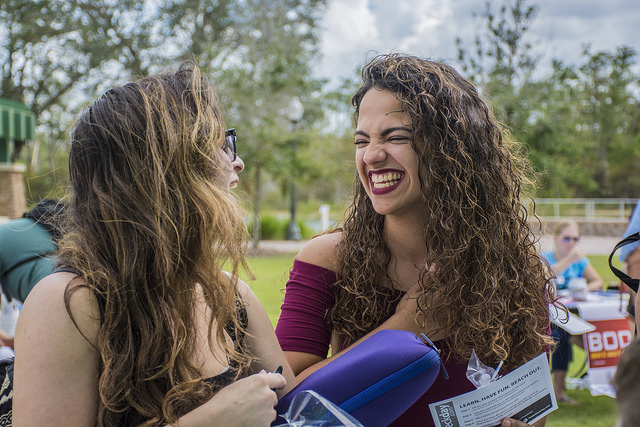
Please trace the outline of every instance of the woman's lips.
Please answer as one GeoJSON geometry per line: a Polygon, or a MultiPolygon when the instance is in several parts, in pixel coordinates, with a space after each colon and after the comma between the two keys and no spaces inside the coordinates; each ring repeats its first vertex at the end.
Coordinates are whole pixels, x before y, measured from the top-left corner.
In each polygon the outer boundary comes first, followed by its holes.
{"type": "Polygon", "coordinates": [[[401,171],[392,169],[383,169],[385,170],[369,171],[369,182],[372,194],[377,195],[385,194],[390,192],[397,188],[400,183],[403,179],[405,174],[401,171]]]}

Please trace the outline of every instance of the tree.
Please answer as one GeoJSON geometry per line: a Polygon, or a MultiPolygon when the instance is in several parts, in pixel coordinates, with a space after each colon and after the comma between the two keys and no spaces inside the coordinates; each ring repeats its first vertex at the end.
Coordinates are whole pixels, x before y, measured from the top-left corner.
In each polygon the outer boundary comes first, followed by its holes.
{"type": "MultiPolygon", "coordinates": [[[[325,0],[216,0],[170,0],[160,3],[131,0],[7,0],[0,5],[0,27],[5,29],[0,45],[2,64],[0,95],[27,104],[37,115],[39,138],[31,147],[30,157],[35,160],[37,153],[54,153],[67,148],[64,143],[68,127],[85,103],[110,86],[171,66],[184,59],[194,59],[213,77],[228,112],[229,122],[239,127],[243,156],[251,166],[249,174],[259,184],[260,170],[288,171],[287,163],[275,156],[277,144],[285,140],[288,124],[282,118],[282,108],[293,95],[310,104],[300,125],[306,128],[323,111],[313,105],[321,84],[310,78],[310,64],[317,52],[315,26],[325,0]],[[38,150],[38,141],[47,144],[47,150],[38,150]]],[[[49,162],[44,169],[55,170],[55,162],[49,162]]],[[[249,192],[257,197],[261,191],[254,188],[249,192]]]]}
{"type": "Polygon", "coordinates": [[[576,140],[576,122],[580,120],[579,104],[572,101],[578,98],[579,88],[579,77],[575,68],[553,60],[551,75],[539,81],[529,82],[521,88],[518,96],[524,100],[520,113],[520,125],[517,137],[527,147],[529,159],[536,170],[540,172],[538,194],[542,196],[553,197],[579,196],[586,191],[593,191],[597,184],[592,180],[592,170],[584,155],[589,151],[584,143],[576,140]],[[584,165],[578,169],[576,165],[584,165]]]}
{"type": "MultiPolygon", "coordinates": [[[[593,176],[598,185],[592,196],[609,197],[630,192],[633,187],[629,182],[638,182],[630,172],[640,164],[639,149],[634,142],[639,139],[638,124],[638,77],[634,75],[631,67],[635,62],[636,52],[632,48],[623,46],[612,53],[604,51],[592,53],[588,44],[584,49],[583,55],[587,60],[579,69],[581,77],[580,110],[583,119],[580,125],[580,137],[591,142],[594,168],[593,176]],[[615,184],[611,173],[615,169],[615,184]],[[613,158],[617,165],[613,166],[613,158]]],[[[635,187],[636,198],[640,187],[635,187]]]]}
{"type": "MultiPolygon", "coordinates": [[[[527,137],[532,135],[528,131],[532,123],[537,123],[538,127],[534,135],[537,139],[533,144],[539,148],[543,147],[540,138],[555,139],[556,128],[547,126],[541,120],[543,115],[538,105],[532,98],[538,93],[535,88],[539,87],[553,92],[554,86],[539,85],[531,79],[540,57],[533,54],[533,42],[529,40],[528,32],[537,15],[539,8],[535,3],[528,4],[525,0],[505,0],[499,8],[497,14],[492,11],[492,5],[488,0],[481,15],[484,28],[474,39],[475,51],[467,52],[462,39],[455,39],[458,50],[458,57],[463,69],[480,88],[487,100],[492,103],[495,112],[501,122],[508,126],[515,138],[527,146],[527,137]]],[[[535,157],[541,151],[533,151],[534,167],[545,169],[546,156],[535,157]]]]}
{"type": "Polygon", "coordinates": [[[67,129],[86,99],[94,97],[99,88],[107,87],[131,74],[141,75],[147,73],[150,63],[145,57],[145,52],[151,48],[151,38],[146,37],[155,21],[144,4],[134,0],[111,1],[101,0],[8,0],[0,4],[0,23],[4,31],[0,40],[0,56],[2,64],[0,71],[0,95],[28,105],[37,116],[37,139],[31,142],[28,158],[29,169],[28,175],[37,174],[37,153],[48,152],[50,161],[43,167],[48,170],[55,170],[54,156],[65,137],[67,129]],[[48,144],[45,150],[39,150],[40,143],[48,144]]]}
{"type": "Polygon", "coordinates": [[[539,59],[531,53],[533,45],[527,38],[527,32],[537,14],[538,6],[521,0],[506,0],[495,15],[488,1],[481,16],[486,26],[483,32],[475,38],[475,50],[472,54],[466,51],[461,40],[456,41],[463,68],[479,86],[494,105],[499,117],[510,129],[512,133],[528,150],[529,158],[535,169],[541,172],[538,194],[553,197],[605,197],[624,196],[636,197],[640,192],[640,179],[628,171],[635,170],[640,166],[638,142],[638,77],[634,75],[631,67],[635,63],[636,51],[623,45],[614,52],[591,52],[588,45],[583,50],[584,63],[575,67],[554,59],[552,74],[535,81],[532,76],[539,59]]]}
{"type": "MultiPolygon", "coordinates": [[[[538,12],[539,8],[536,4],[526,4],[526,0],[507,0],[500,7],[497,15],[493,13],[490,1],[485,2],[485,9],[480,16],[486,25],[485,30],[474,39],[475,52],[471,53],[467,52],[461,39],[457,37],[458,57],[463,69],[475,83],[481,86],[491,98],[500,103],[515,96],[518,88],[524,84],[530,79],[539,59],[532,54],[533,43],[528,40],[527,33],[538,12]]],[[[513,112],[510,108],[505,108],[505,116],[508,123],[513,112]]]]}
{"type": "Polygon", "coordinates": [[[485,25],[484,31],[477,35],[474,41],[475,52],[471,53],[467,52],[461,39],[457,38],[458,56],[464,70],[479,87],[492,104],[499,119],[509,127],[511,131],[520,141],[532,118],[531,114],[535,106],[529,96],[537,94],[532,88],[537,85],[532,80],[532,75],[540,58],[533,53],[533,42],[529,41],[528,32],[537,15],[539,8],[536,4],[529,4],[524,0],[507,0],[500,6],[497,15],[492,10],[491,2],[487,1],[481,16],[485,25]]]}
{"type": "Polygon", "coordinates": [[[279,2],[264,0],[248,0],[242,3],[242,8],[238,10],[233,49],[226,57],[227,66],[219,67],[217,80],[223,83],[221,90],[231,123],[242,131],[241,144],[242,156],[248,166],[241,186],[252,197],[254,242],[259,239],[259,221],[261,205],[262,184],[266,175],[276,176],[281,182],[290,182],[317,174],[319,169],[306,153],[312,140],[314,124],[320,122],[324,114],[320,95],[323,82],[315,80],[311,73],[311,66],[317,55],[317,43],[316,24],[325,5],[325,0],[283,0],[279,2]],[[294,127],[288,115],[288,106],[293,98],[299,99],[304,107],[304,114],[294,127]]]}

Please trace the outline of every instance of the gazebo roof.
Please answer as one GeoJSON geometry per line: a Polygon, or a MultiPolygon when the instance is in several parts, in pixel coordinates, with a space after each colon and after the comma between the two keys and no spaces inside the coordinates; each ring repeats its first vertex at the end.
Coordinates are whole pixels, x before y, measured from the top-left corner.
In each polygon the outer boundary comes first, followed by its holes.
{"type": "Polygon", "coordinates": [[[4,98],[0,98],[0,140],[8,141],[11,140],[32,140],[35,135],[35,114],[30,110],[28,106],[18,102],[4,98]]]}

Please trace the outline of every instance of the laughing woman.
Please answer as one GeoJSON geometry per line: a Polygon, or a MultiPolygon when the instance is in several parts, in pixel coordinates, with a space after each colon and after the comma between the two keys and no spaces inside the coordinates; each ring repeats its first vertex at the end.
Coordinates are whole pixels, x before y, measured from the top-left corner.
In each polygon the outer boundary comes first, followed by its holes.
{"type": "MultiPolygon", "coordinates": [[[[385,55],[375,58],[362,72],[363,83],[352,99],[357,123],[354,140],[357,171],[355,194],[341,229],[312,239],[295,257],[276,334],[299,381],[326,363],[329,347],[335,355],[379,329],[403,329],[428,335],[441,349],[450,380],[439,379],[414,405],[391,425],[396,426],[433,426],[428,404],[467,392],[475,388],[464,374],[473,349],[483,363],[494,367],[504,360],[505,373],[548,350],[551,341],[548,335],[549,280],[527,222],[527,211],[521,203],[521,188],[526,182],[522,163],[515,153],[515,147],[472,85],[449,66],[405,55],[385,55]]],[[[518,425],[522,423],[505,419],[505,424],[518,425]]]]}

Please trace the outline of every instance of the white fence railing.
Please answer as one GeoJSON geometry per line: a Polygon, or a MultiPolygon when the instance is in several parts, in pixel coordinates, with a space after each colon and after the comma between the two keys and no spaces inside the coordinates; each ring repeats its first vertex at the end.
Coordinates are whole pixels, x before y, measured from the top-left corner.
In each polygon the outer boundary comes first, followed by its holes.
{"type": "Polygon", "coordinates": [[[535,200],[536,211],[540,217],[551,219],[568,218],[579,219],[616,221],[627,222],[633,209],[640,199],[624,198],[561,198],[557,199],[551,198],[540,198],[535,200]]]}

